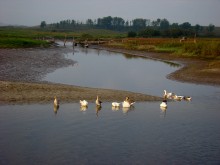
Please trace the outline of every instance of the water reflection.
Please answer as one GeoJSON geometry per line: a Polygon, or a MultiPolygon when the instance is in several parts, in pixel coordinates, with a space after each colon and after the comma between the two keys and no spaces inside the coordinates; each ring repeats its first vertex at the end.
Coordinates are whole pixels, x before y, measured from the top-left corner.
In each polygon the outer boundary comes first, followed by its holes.
{"type": "Polygon", "coordinates": [[[160,115],[162,118],[165,118],[166,116],[167,107],[160,107],[161,112],[160,115]]]}
{"type": "Polygon", "coordinates": [[[112,111],[116,111],[120,110],[120,107],[116,107],[112,106],[112,111]]]}
{"type": "Polygon", "coordinates": [[[100,112],[102,107],[100,106],[96,106],[96,115],[98,118],[99,112],[100,112]]]}
{"type": "Polygon", "coordinates": [[[55,116],[58,112],[59,108],[59,106],[54,105],[53,108],[55,116]]]}
{"type": "Polygon", "coordinates": [[[122,107],[122,110],[124,114],[128,114],[126,113],[130,112],[134,110],[134,106],[130,106],[132,107],[122,107]]]}
{"type": "Polygon", "coordinates": [[[160,61],[167,64],[172,67],[180,67],[181,65],[180,64],[168,61],[166,61],[158,59],[150,58],[142,56],[133,56],[129,54],[124,53],[123,56],[127,59],[141,59],[155,61],[160,61]]]}
{"type": "Polygon", "coordinates": [[[81,106],[80,109],[80,111],[84,112],[89,108],[86,106],[81,106]]]}
{"type": "Polygon", "coordinates": [[[172,67],[178,68],[179,66],[180,68],[180,64],[175,63],[168,61],[162,61],[172,67]]]}

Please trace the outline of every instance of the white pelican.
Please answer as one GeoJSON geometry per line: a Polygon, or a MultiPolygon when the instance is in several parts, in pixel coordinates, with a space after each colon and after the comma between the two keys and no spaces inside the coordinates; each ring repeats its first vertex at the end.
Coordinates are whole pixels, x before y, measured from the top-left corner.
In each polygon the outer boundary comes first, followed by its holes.
{"type": "Polygon", "coordinates": [[[161,108],[167,108],[167,100],[163,100],[161,104],[160,105],[161,108]]]}
{"type": "Polygon", "coordinates": [[[98,95],[95,103],[96,103],[96,106],[101,106],[102,101],[99,100],[98,95]]]}
{"type": "Polygon", "coordinates": [[[136,102],[134,102],[129,99],[129,97],[126,97],[126,99],[122,104],[122,105],[124,108],[128,108],[134,104],[136,102]]]}
{"type": "Polygon", "coordinates": [[[59,101],[55,95],[54,97],[54,106],[58,107],[59,105],[59,101]]]}
{"type": "Polygon", "coordinates": [[[88,106],[88,102],[85,100],[81,100],[79,101],[81,106],[83,107],[87,107],[88,106]]]}
{"type": "Polygon", "coordinates": [[[120,107],[120,103],[116,102],[112,102],[112,107],[120,107]]]}

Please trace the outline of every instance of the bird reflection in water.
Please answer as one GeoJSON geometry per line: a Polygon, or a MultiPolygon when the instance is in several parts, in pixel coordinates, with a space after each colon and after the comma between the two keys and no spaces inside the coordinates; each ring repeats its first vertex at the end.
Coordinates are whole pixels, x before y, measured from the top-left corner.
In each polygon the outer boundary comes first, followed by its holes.
{"type": "Polygon", "coordinates": [[[53,103],[54,107],[54,113],[57,114],[59,107],[59,101],[57,97],[58,96],[54,96],[54,105],[53,103]]]}
{"type": "Polygon", "coordinates": [[[88,107],[86,106],[81,106],[80,109],[80,111],[85,112],[86,111],[88,107]]]}
{"type": "Polygon", "coordinates": [[[96,114],[97,118],[100,110],[101,112],[101,106],[96,106],[96,114]]]}
{"type": "Polygon", "coordinates": [[[166,117],[166,115],[167,107],[160,107],[161,111],[161,115],[160,116],[164,118],[166,117]]]}
{"type": "Polygon", "coordinates": [[[134,106],[130,106],[132,107],[122,107],[122,110],[124,114],[128,114],[127,113],[134,110],[134,106]]]}
{"type": "Polygon", "coordinates": [[[119,107],[113,107],[112,105],[112,111],[117,111],[121,108],[119,107]]]}
{"type": "Polygon", "coordinates": [[[57,106],[58,105],[54,105],[54,110],[55,116],[57,114],[59,109],[59,105],[57,106]]]}

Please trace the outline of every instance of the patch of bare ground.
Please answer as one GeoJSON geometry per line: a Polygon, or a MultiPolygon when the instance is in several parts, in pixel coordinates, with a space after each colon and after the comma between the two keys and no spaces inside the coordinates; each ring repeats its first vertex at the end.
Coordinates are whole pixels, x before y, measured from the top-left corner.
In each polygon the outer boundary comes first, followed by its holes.
{"type": "Polygon", "coordinates": [[[106,102],[115,101],[123,101],[127,95],[135,101],[157,101],[161,100],[161,98],[144,94],[125,91],[107,89],[93,88],[82,87],[69,85],[58,84],[46,83],[48,84],[42,83],[30,83],[14,82],[0,81],[0,93],[1,91],[0,100],[1,103],[43,103],[53,101],[54,96],[57,96],[61,101],[61,103],[68,102],[77,102],[81,99],[86,99],[87,101],[94,102],[96,99],[97,94],[102,101],[108,101],[106,102]]]}
{"type": "Polygon", "coordinates": [[[75,62],[64,57],[64,53],[72,51],[67,48],[52,48],[48,49],[0,49],[0,94],[0,104],[6,104],[29,103],[43,103],[52,102],[55,95],[59,98],[61,103],[68,102],[77,102],[81,99],[85,99],[91,102],[95,101],[97,94],[102,101],[123,101],[127,95],[133,100],[138,101],[158,101],[162,99],[160,97],[126,91],[114,90],[108,89],[92,88],[50,83],[46,82],[41,82],[40,79],[48,73],[53,71],[58,68],[64,67],[75,64],[75,62]]]}

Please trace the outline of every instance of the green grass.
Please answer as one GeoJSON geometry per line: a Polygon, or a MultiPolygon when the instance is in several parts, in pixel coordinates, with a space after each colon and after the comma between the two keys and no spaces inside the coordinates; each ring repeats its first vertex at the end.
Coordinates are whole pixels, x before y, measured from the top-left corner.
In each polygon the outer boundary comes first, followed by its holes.
{"type": "Polygon", "coordinates": [[[21,48],[38,47],[48,47],[49,45],[49,43],[45,41],[37,40],[30,39],[24,38],[0,38],[0,48],[21,48]]]}
{"type": "Polygon", "coordinates": [[[49,43],[41,39],[45,38],[50,37],[63,40],[66,36],[67,39],[72,39],[73,37],[77,40],[109,40],[113,39],[115,42],[110,42],[108,46],[133,50],[147,51],[160,52],[172,53],[178,55],[190,57],[215,58],[220,60],[220,38],[198,38],[196,43],[193,42],[193,39],[189,39],[185,42],[181,43],[180,44],[179,39],[167,38],[132,38],[124,39],[123,43],[121,38],[125,38],[127,33],[122,33],[109,30],[99,29],[87,29],[89,28],[74,30],[75,31],[65,30],[41,29],[39,28],[22,28],[4,27],[0,27],[0,48],[6,48],[41,47],[45,47],[49,46],[49,43]]]}
{"type": "Polygon", "coordinates": [[[128,39],[124,41],[126,42],[120,43],[110,43],[109,46],[117,48],[123,48],[132,50],[136,50],[166,53],[171,53],[180,56],[189,57],[191,57],[196,58],[194,57],[209,59],[220,59],[220,39],[218,38],[201,38],[197,39],[197,41],[195,44],[193,39],[188,39],[187,41],[180,43],[179,39],[163,38],[149,38],[145,39],[141,38],[136,38],[134,39],[128,39]]]}
{"type": "Polygon", "coordinates": [[[48,42],[41,40],[44,38],[51,37],[57,39],[63,40],[64,38],[71,39],[72,41],[73,37],[77,40],[86,40],[84,39],[93,40],[104,40],[114,38],[122,38],[126,36],[126,34],[124,33],[115,32],[110,30],[98,29],[82,29],[71,31],[62,30],[56,31],[51,29],[47,29],[33,28],[24,28],[4,27],[0,27],[0,48],[15,48],[32,47],[45,46],[49,46],[48,42]],[[85,38],[85,36],[89,36],[89,38],[85,38]]]}

